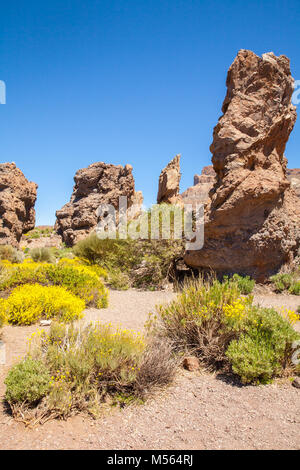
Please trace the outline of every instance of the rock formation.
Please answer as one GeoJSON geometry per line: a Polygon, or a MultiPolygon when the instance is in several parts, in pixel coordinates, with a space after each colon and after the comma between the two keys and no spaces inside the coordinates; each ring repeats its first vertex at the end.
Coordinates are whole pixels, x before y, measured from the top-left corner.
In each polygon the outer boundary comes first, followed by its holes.
{"type": "Polygon", "coordinates": [[[180,169],[180,155],[176,155],[173,159],[161,172],[159,179],[159,184],[157,198],[157,204],[164,203],[175,204],[179,202],[180,198],[179,191],[180,180],[181,176],[180,169]]]}
{"type": "Polygon", "coordinates": [[[296,109],[290,102],[293,91],[293,79],[290,72],[289,60],[284,56],[277,57],[272,53],[263,54],[262,58],[247,50],[241,50],[230,67],[227,78],[227,93],[222,108],[223,114],[214,130],[211,148],[213,166],[217,176],[216,184],[210,194],[211,199],[208,205],[205,217],[205,238],[204,247],[200,250],[186,252],[185,260],[190,266],[214,270],[220,273],[236,272],[250,275],[261,282],[297,256],[300,245],[300,203],[286,176],[286,160],[284,156],[285,147],[296,120],[296,109]]]}
{"type": "Polygon", "coordinates": [[[64,242],[69,246],[86,237],[92,230],[96,228],[99,219],[97,215],[97,209],[102,204],[110,204],[119,210],[119,196],[127,196],[128,209],[134,204],[141,205],[143,200],[141,192],[135,192],[135,185],[131,165],[124,166],[108,164],[101,162],[97,162],[77,171],[74,178],[75,184],[71,198],[69,203],[65,204],[61,209],[56,212],[57,220],[55,226],[57,233],[61,235],[64,242]]]}
{"type": "Polygon", "coordinates": [[[287,177],[291,184],[292,189],[295,191],[299,199],[300,199],[300,169],[287,169],[287,177]]]}
{"type": "Polygon", "coordinates": [[[205,184],[210,183],[214,184],[216,180],[216,174],[212,165],[211,165],[203,167],[201,174],[202,175],[195,174],[194,177],[194,185],[201,184],[205,184]]]}
{"type": "Polygon", "coordinates": [[[202,169],[201,175],[196,174],[194,177],[194,186],[190,187],[180,195],[184,204],[190,204],[194,205],[195,203],[200,204],[206,204],[209,200],[209,193],[216,181],[216,174],[212,166],[207,166],[202,169]]]}
{"type": "MultiPolygon", "coordinates": [[[[209,194],[213,187],[216,182],[216,174],[212,165],[203,167],[201,174],[194,174],[194,185],[190,187],[185,191],[181,193],[181,197],[184,204],[194,204],[196,203],[201,204],[205,204],[209,202],[209,194]]],[[[287,169],[286,172],[287,178],[290,182],[292,188],[300,199],[300,169],[287,169]]]]}
{"type": "Polygon", "coordinates": [[[21,170],[16,167],[15,163],[4,163],[0,165],[0,244],[10,244],[14,246],[18,246],[23,233],[33,229],[35,225],[35,211],[34,207],[37,196],[37,185],[27,180],[21,170]]]}

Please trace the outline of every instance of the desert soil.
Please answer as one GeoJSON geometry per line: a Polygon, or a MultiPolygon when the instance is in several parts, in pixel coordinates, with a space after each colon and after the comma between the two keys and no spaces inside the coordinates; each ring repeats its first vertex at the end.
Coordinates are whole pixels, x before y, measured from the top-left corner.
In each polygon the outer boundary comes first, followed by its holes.
{"type": "MultiPolygon", "coordinates": [[[[0,408],[0,449],[178,449],[299,449],[300,445],[299,423],[300,423],[299,389],[292,387],[289,381],[278,381],[268,386],[239,386],[231,382],[228,378],[203,372],[193,372],[181,371],[172,385],[156,395],[144,405],[130,406],[123,409],[110,409],[103,412],[103,416],[97,420],[84,416],[77,416],[65,421],[54,420],[33,429],[25,428],[23,424],[15,422],[7,412],[1,399],[0,408]]],[[[88,309],[84,321],[98,320],[130,328],[142,330],[149,313],[157,303],[166,302],[174,298],[175,294],[171,292],[143,292],[131,290],[123,292],[110,291],[110,306],[104,310],[88,309]]],[[[5,387],[3,381],[10,366],[26,352],[26,340],[39,326],[17,327],[8,326],[4,328],[3,337],[6,348],[6,365],[0,365],[0,398],[3,398],[5,387]]],[[[278,308],[297,308],[300,302],[299,297],[263,293],[255,295],[255,301],[263,305],[278,308]]]]}

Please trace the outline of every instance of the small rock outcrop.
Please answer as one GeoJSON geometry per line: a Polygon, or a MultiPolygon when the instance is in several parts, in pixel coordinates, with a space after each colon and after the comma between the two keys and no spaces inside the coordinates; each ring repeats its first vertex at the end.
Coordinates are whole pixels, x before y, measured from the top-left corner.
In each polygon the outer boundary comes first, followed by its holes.
{"type": "Polygon", "coordinates": [[[209,194],[216,181],[216,174],[212,166],[207,166],[202,169],[201,175],[196,174],[194,177],[194,186],[190,187],[180,195],[184,204],[206,204],[209,200],[209,194]]]}
{"type": "Polygon", "coordinates": [[[214,184],[216,180],[216,174],[212,165],[210,165],[203,167],[203,168],[200,175],[196,174],[194,176],[194,185],[201,184],[205,183],[205,184],[209,183],[213,183],[214,184]]]}
{"type": "Polygon", "coordinates": [[[286,264],[290,263],[297,256],[300,245],[300,203],[287,178],[286,171],[287,160],[284,156],[285,147],[296,120],[296,109],[291,103],[293,84],[288,57],[267,53],[260,57],[250,51],[241,50],[230,67],[227,78],[227,93],[222,108],[223,114],[214,130],[211,148],[213,166],[217,176],[216,182],[210,194],[210,198],[205,217],[205,236],[204,247],[200,250],[186,252],[185,262],[191,266],[206,269],[212,269],[220,273],[236,272],[253,276],[257,280],[262,281],[286,264]]]}
{"type": "Polygon", "coordinates": [[[180,155],[176,155],[161,172],[159,179],[159,184],[157,198],[157,202],[158,204],[162,203],[175,204],[179,202],[180,198],[179,191],[181,175],[180,170],[180,155]]]}
{"type": "Polygon", "coordinates": [[[89,233],[95,229],[99,221],[97,213],[97,210],[101,204],[110,204],[119,210],[119,196],[126,196],[128,208],[135,204],[141,205],[143,201],[142,192],[135,192],[135,185],[131,165],[122,166],[97,162],[77,171],[74,178],[75,184],[71,198],[69,203],[65,204],[62,208],[56,212],[57,221],[56,219],[55,229],[67,245],[71,246],[81,239],[86,237],[89,233]]]}
{"type": "Polygon", "coordinates": [[[34,228],[35,224],[35,210],[34,208],[37,196],[37,184],[28,181],[25,177],[21,170],[16,167],[15,163],[4,163],[0,165],[0,244],[9,244],[17,247],[21,239],[22,234],[34,228]]]}

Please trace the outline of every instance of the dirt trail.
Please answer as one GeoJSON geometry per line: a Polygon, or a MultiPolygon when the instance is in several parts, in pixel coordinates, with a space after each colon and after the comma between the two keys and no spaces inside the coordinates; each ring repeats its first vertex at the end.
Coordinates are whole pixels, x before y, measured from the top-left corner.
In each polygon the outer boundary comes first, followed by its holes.
{"type": "MultiPolygon", "coordinates": [[[[173,385],[142,406],[128,407],[122,410],[114,409],[104,413],[103,417],[96,421],[84,416],[77,416],[66,421],[52,421],[33,430],[25,429],[23,425],[15,422],[5,411],[2,403],[0,406],[0,449],[300,449],[299,425],[300,421],[300,409],[299,390],[292,387],[288,381],[275,383],[267,386],[249,386],[239,387],[230,383],[224,378],[205,373],[195,373],[181,372],[173,385]]],[[[171,300],[176,294],[169,292],[140,292],[132,290],[123,292],[111,291],[109,308],[102,310],[91,309],[86,311],[85,321],[96,320],[121,324],[127,328],[142,329],[149,312],[154,309],[155,304],[171,300]]],[[[13,327],[9,326],[4,328],[3,340],[6,344],[6,366],[0,365],[0,396],[3,397],[4,389],[3,381],[8,369],[18,356],[23,355],[26,350],[26,338],[39,327],[13,327]]],[[[257,295],[255,301],[265,306],[283,307],[295,309],[300,302],[299,296],[257,295]]]]}

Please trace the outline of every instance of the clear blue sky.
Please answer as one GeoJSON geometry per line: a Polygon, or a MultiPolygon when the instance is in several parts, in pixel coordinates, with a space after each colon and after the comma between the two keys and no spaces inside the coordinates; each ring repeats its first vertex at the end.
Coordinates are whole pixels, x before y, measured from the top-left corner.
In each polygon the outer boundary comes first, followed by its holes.
{"type": "MultiPolygon", "coordinates": [[[[0,33],[0,79],[7,83],[7,105],[0,105],[0,133],[1,161],[15,161],[29,179],[38,183],[37,224],[54,223],[56,210],[70,199],[75,171],[96,161],[118,164],[132,163],[137,189],[143,190],[147,206],[155,202],[159,172],[175,154],[182,153],[182,190],[193,184],[193,175],[210,162],[209,146],[212,140],[212,131],[221,113],[221,107],[225,94],[226,71],[240,48],[249,49],[260,55],[271,50],[277,55],[284,54],[290,58],[293,77],[300,79],[299,35],[300,25],[300,1],[186,0],[17,0],[1,2],[0,33]]],[[[300,125],[298,121],[286,149],[290,167],[299,167],[300,125]]]]}

